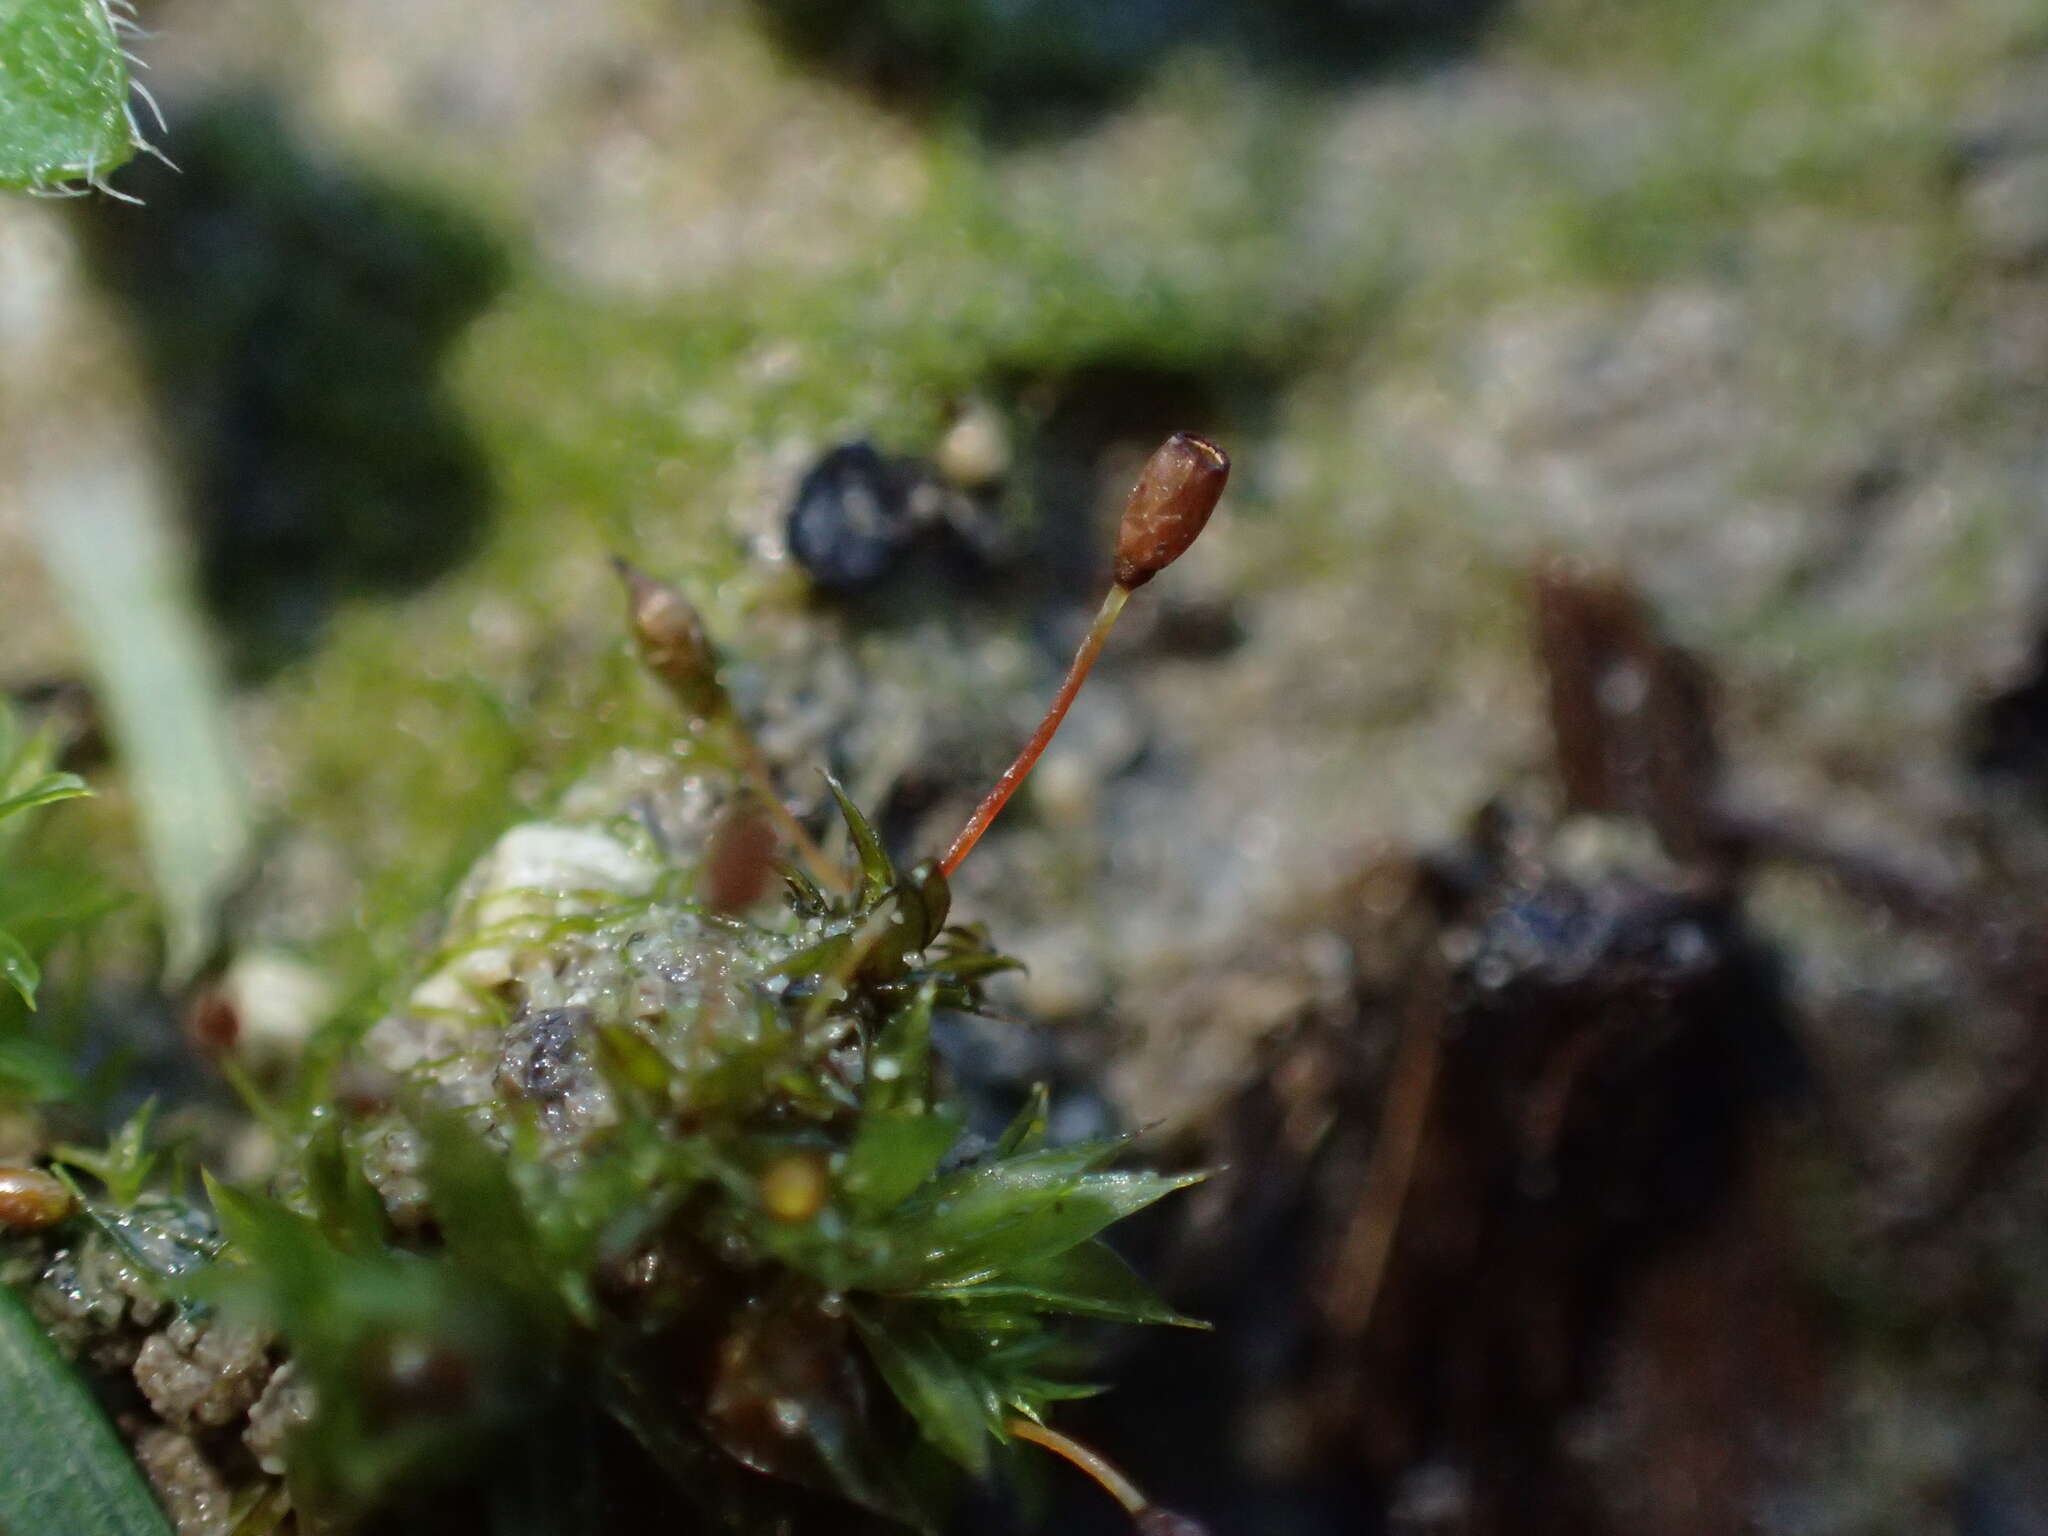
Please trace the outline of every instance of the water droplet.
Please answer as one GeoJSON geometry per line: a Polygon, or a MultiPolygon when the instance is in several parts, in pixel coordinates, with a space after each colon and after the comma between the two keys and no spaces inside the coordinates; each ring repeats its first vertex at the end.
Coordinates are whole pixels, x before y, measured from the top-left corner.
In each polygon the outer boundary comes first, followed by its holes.
{"type": "Polygon", "coordinates": [[[1474,978],[1481,988],[1491,991],[1503,989],[1514,979],[1514,965],[1505,956],[1491,955],[1480,959],[1474,968],[1474,978]]]}

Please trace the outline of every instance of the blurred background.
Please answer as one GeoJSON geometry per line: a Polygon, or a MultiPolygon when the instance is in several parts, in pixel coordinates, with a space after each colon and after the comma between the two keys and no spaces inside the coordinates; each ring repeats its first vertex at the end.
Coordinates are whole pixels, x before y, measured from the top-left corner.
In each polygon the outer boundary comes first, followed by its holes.
{"type": "MultiPolygon", "coordinates": [[[[1116,508],[1142,455],[1177,427],[1212,433],[1238,464],[1223,514],[1188,560],[1141,596],[1016,814],[962,872],[957,905],[1031,965],[1004,1005],[1033,1026],[948,1025],[955,1070],[994,1112],[1049,1077],[1071,1130],[1146,1126],[1155,1157],[1224,1171],[1140,1232],[1141,1261],[1214,1334],[1106,1341],[1112,1392],[1071,1419],[1165,1501],[1237,1533],[2039,1532],[2048,1518],[2048,4],[2023,0],[760,0],[157,0],[142,12],[165,153],[112,178],[138,202],[0,202],[0,686],[100,789],[19,850],[0,909],[104,915],[55,954],[44,1015],[0,1018],[18,1070],[42,1047],[193,1106],[222,1095],[182,1041],[196,989],[227,996],[277,1060],[377,1016],[457,876],[502,828],[680,727],[633,671],[607,557],[620,552],[692,592],[794,797],[815,802],[830,764],[906,853],[940,848],[1035,718],[1100,595],[1116,508]]],[[[1115,1530],[1087,1494],[1050,1481],[1043,1529],[1115,1530]]]]}

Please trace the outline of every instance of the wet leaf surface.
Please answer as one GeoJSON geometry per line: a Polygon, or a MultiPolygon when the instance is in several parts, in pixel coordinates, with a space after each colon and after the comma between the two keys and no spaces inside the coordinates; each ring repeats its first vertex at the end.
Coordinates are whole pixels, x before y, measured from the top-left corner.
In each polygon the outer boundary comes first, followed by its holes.
{"type": "Polygon", "coordinates": [[[0,1444],[7,1448],[0,1464],[0,1530],[11,1536],[170,1536],[170,1529],[113,1429],[85,1387],[13,1291],[0,1286],[0,1444]]]}

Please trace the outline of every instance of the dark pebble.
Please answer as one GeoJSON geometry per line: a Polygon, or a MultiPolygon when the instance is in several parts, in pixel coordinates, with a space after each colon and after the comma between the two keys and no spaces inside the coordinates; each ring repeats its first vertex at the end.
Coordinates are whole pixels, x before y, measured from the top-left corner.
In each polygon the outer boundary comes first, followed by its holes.
{"type": "Polygon", "coordinates": [[[817,586],[830,591],[853,591],[868,587],[889,574],[917,532],[904,477],[865,440],[838,445],[823,455],[802,480],[788,518],[789,550],[817,586]]]}

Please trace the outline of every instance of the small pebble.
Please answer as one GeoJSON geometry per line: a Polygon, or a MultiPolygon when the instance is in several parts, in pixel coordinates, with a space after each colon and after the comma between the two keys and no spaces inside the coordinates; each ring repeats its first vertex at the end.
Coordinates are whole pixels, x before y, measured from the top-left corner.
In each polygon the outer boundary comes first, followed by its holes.
{"type": "Polygon", "coordinates": [[[986,489],[1003,479],[1010,471],[1012,456],[1009,435],[1001,417],[984,403],[972,402],[961,411],[943,437],[934,458],[940,473],[953,485],[968,492],[986,489]]]}
{"type": "Polygon", "coordinates": [[[853,591],[872,585],[891,571],[917,531],[902,478],[868,441],[855,441],[835,447],[822,456],[802,480],[788,518],[788,542],[791,554],[818,587],[833,591],[853,591]]]}

